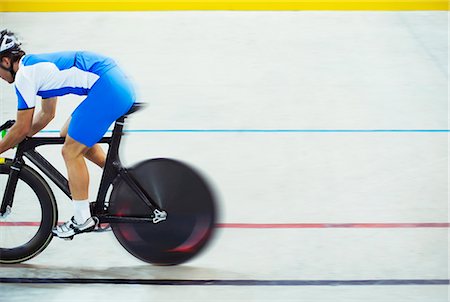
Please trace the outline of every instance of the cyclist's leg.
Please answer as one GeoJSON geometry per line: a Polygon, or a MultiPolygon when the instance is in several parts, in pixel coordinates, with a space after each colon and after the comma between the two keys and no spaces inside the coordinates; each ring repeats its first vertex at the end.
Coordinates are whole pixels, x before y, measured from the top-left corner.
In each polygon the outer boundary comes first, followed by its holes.
{"type": "Polygon", "coordinates": [[[101,168],[104,168],[106,160],[106,154],[101,147],[100,144],[95,144],[93,147],[89,148],[85,155],[83,156],[89,160],[97,165],[101,168]]]}
{"type": "Polygon", "coordinates": [[[84,101],[82,101],[72,114],[67,133],[67,138],[63,148],[63,153],[69,176],[69,185],[74,200],[81,200],[74,202],[76,214],[75,220],[68,221],[63,225],[57,228],[54,233],[63,238],[68,238],[78,233],[90,230],[94,227],[92,217],[86,220],[86,222],[80,225],[77,217],[86,217],[85,207],[89,191],[89,176],[84,158],[89,149],[93,147],[105,134],[114,121],[127,112],[131,107],[134,102],[134,94],[131,86],[122,73],[119,68],[113,68],[100,77],[92,88],[84,101]]]}
{"type": "MultiPolygon", "coordinates": [[[[102,168],[105,166],[106,158],[106,154],[99,144],[95,144],[95,145],[88,149],[88,150],[84,155],[85,159],[86,158],[97,165],[102,168]]],[[[60,136],[62,137],[66,137],[67,136],[68,128],[71,120],[70,116],[67,121],[65,123],[60,132],[60,136]]]]}
{"type": "Polygon", "coordinates": [[[62,152],[68,173],[69,185],[73,201],[75,212],[74,217],[67,222],[53,229],[53,233],[60,238],[71,238],[76,234],[90,231],[94,229],[98,223],[98,219],[94,217],[91,217],[90,207],[88,198],[89,194],[89,175],[84,156],[90,147],[72,138],[69,133],[62,148],[62,152]]]}
{"type": "Polygon", "coordinates": [[[89,185],[89,175],[87,167],[85,162],[84,157],[89,148],[85,145],[73,139],[69,136],[67,136],[63,147],[62,152],[67,169],[68,172],[69,184],[70,189],[73,200],[84,200],[88,199],[89,185]]]}

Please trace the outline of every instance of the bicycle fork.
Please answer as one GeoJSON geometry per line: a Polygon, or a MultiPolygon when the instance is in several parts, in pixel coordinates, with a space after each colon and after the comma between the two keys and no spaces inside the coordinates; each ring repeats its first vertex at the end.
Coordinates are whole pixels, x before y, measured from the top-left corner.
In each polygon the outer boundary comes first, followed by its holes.
{"type": "Polygon", "coordinates": [[[0,208],[0,218],[6,218],[10,214],[12,207],[13,203],[14,195],[18,181],[20,172],[24,163],[20,160],[14,160],[13,164],[10,166],[10,170],[6,187],[0,208]]]}

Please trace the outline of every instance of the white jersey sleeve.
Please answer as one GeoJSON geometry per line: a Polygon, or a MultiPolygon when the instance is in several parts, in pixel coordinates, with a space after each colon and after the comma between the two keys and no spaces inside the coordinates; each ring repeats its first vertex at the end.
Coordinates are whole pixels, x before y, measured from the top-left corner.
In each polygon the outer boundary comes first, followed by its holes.
{"type": "Polygon", "coordinates": [[[33,79],[33,73],[26,73],[22,71],[24,70],[19,70],[16,76],[15,83],[15,88],[18,100],[18,110],[24,110],[34,108],[36,104],[37,95],[36,94],[38,88],[37,87],[35,79],[33,79]]]}

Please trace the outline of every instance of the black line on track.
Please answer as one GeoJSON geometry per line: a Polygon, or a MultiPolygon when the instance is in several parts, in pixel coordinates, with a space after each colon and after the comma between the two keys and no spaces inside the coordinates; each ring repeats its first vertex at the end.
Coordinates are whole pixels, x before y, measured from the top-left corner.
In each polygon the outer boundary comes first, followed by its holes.
{"type": "Polygon", "coordinates": [[[117,279],[95,278],[0,278],[0,283],[15,284],[109,284],[132,285],[158,285],[181,286],[385,286],[408,285],[450,285],[450,280],[444,279],[392,279],[370,280],[258,280],[236,279],[225,280],[223,279],[209,279],[201,280],[191,279],[187,280],[183,279],[117,279]]]}

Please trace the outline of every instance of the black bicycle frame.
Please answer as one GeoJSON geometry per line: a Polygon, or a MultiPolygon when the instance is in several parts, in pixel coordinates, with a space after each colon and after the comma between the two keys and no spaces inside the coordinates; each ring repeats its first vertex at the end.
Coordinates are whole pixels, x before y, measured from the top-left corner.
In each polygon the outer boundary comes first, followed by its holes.
{"type": "MultiPolygon", "coordinates": [[[[115,123],[111,136],[102,138],[99,142],[108,144],[109,146],[104,169],[101,180],[93,214],[99,218],[101,223],[106,222],[148,222],[153,220],[158,213],[163,212],[156,202],[151,198],[121,163],[119,157],[119,148],[123,131],[124,121],[127,116],[122,116],[115,123]],[[127,183],[130,187],[152,211],[153,215],[150,217],[121,217],[108,215],[105,205],[106,198],[109,188],[118,176],[127,183]]],[[[34,148],[44,145],[57,145],[64,144],[66,138],[62,137],[33,137],[27,138],[18,145],[15,157],[12,163],[5,191],[0,208],[0,215],[4,214],[8,206],[12,207],[13,203],[14,195],[20,172],[24,164],[23,157],[28,159],[71,199],[71,195],[68,180],[49,162],[40,154],[34,148]]]]}

